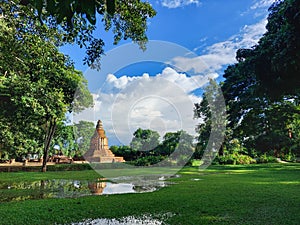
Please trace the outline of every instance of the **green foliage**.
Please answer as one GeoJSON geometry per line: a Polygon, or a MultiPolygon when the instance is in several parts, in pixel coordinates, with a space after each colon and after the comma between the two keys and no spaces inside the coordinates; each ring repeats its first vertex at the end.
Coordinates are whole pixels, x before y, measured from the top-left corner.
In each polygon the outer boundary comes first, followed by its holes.
{"type": "Polygon", "coordinates": [[[296,162],[296,158],[297,159],[295,154],[290,150],[287,154],[285,154],[280,158],[283,160],[289,162],[296,162]]]}
{"type": "Polygon", "coordinates": [[[151,154],[155,148],[159,145],[159,136],[158,132],[147,129],[148,130],[144,130],[140,128],[139,128],[134,132],[133,136],[134,136],[130,144],[130,146],[133,150],[141,153],[142,154],[151,154]]]}
{"type": "Polygon", "coordinates": [[[142,157],[130,162],[130,164],[137,166],[148,166],[156,164],[162,161],[167,157],[164,156],[144,156],[146,157],[142,157]]]}
{"type": "Polygon", "coordinates": [[[139,166],[146,166],[155,164],[164,160],[164,159],[168,159],[166,163],[170,163],[171,161],[180,165],[184,165],[191,157],[194,151],[193,140],[195,139],[185,131],[181,130],[176,132],[169,132],[165,134],[162,143],[159,142],[159,135],[156,131],[148,130],[144,130],[140,128],[135,131],[135,133],[130,146],[111,146],[110,149],[116,156],[122,156],[125,160],[131,164],[139,166]]]}
{"type": "Polygon", "coordinates": [[[0,127],[6,129],[0,132],[2,149],[9,152],[13,157],[30,151],[39,152],[43,150],[44,162],[46,162],[49,148],[57,126],[65,119],[66,112],[77,111],[92,105],[92,97],[87,89],[87,83],[82,73],[74,69],[74,67],[69,58],[58,51],[57,42],[61,39],[61,35],[56,29],[47,27],[36,22],[31,11],[16,5],[12,1],[1,4],[1,9],[3,16],[0,20],[0,75],[1,79],[0,92],[1,99],[0,104],[2,109],[0,113],[0,127]]]}
{"type": "Polygon", "coordinates": [[[74,129],[75,141],[77,142],[78,146],[78,150],[76,153],[78,157],[83,156],[83,155],[90,147],[90,142],[93,135],[95,131],[95,126],[93,122],[84,121],[80,121],[76,124],[74,124],[74,129]]]}
{"type": "Polygon", "coordinates": [[[254,159],[247,155],[238,154],[234,153],[235,154],[230,154],[223,156],[219,156],[215,159],[220,163],[218,164],[230,164],[237,165],[252,164],[257,162],[254,159]]]}
{"type": "MultiPolygon", "coordinates": [[[[69,156],[73,157],[75,155],[77,148],[78,150],[78,145],[76,142],[74,131],[74,126],[68,125],[64,125],[66,124],[62,123],[58,125],[56,130],[55,135],[52,141],[53,143],[53,145],[58,145],[63,154],[69,156]]],[[[55,154],[55,152],[52,153],[55,154]]]]}
{"type": "MultiPolygon", "coordinates": [[[[112,30],[114,37],[113,43],[116,44],[121,40],[131,39],[133,42],[138,43],[140,47],[144,49],[147,41],[146,33],[147,27],[147,20],[155,16],[156,13],[153,9],[150,3],[137,0],[109,0],[105,1],[87,0],[83,1],[79,0],[70,1],[60,0],[21,0],[21,6],[35,12],[35,15],[38,21],[40,21],[49,27],[59,27],[64,35],[64,39],[63,40],[71,43],[75,42],[81,47],[85,47],[87,56],[85,57],[84,62],[91,66],[100,69],[100,58],[103,53],[104,41],[100,38],[96,38],[93,33],[96,29],[96,22],[97,16],[103,23],[105,31],[112,30]]],[[[15,5],[19,1],[14,1],[15,5]]]]}
{"type": "Polygon", "coordinates": [[[159,154],[165,156],[169,156],[172,154],[173,159],[174,158],[181,156],[179,155],[184,155],[190,157],[194,150],[194,144],[193,146],[194,137],[187,133],[186,131],[180,130],[181,131],[173,132],[169,132],[164,135],[162,143],[159,145],[157,151],[156,149],[157,154],[159,154]]]}
{"type": "Polygon", "coordinates": [[[128,146],[111,146],[110,149],[116,156],[121,156],[123,157],[125,161],[132,161],[138,158],[138,157],[140,153],[138,151],[134,150],[128,146]]]}
{"type": "Polygon", "coordinates": [[[298,153],[300,136],[298,132],[299,116],[299,81],[298,77],[300,65],[299,55],[300,39],[299,31],[300,23],[299,17],[300,7],[299,1],[293,0],[287,0],[283,1],[276,1],[270,9],[270,13],[268,18],[267,31],[256,46],[251,49],[238,49],[236,57],[239,63],[229,66],[226,70],[224,76],[225,80],[222,88],[228,109],[228,115],[229,127],[232,131],[231,138],[239,139],[243,145],[248,149],[255,149],[258,155],[266,153],[278,157],[288,149],[298,153]]]}
{"type": "Polygon", "coordinates": [[[88,164],[59,164],[57,165],[51,165],[47,167],[47,170],[50,171],[77,171],[92,170],[93,168],[88,164]]]}
{"type": "Polygon", "coordinates": [[[256,161],[250,156],[246,154],[248,153],[246,149],[243,145],[242,146],[238,139],[233,139],[227,143],[226,146],[223,150],[223,154],[216,157],[215,162],[219,163],[220,164],[231,164],[235,165],[244,164],[249,164],[256,163],[256,161]]]}
{"type": "Polygon", "coordinates": [[[196,132],[198,133],[197,142],[195,150],[193,157],[197,159],[201,159],[206,162],[209,163],[215,158],[219,151],[220,155],[224,146],[221,144],[229,131],[226,128],[227,121],[223,96],[219,87],[216,81],[211,79],[209,83],[205,88],[202,101],[194,104],[194,119],[198,119],[200,121],[196,128],[196,132]]]}
{"type": "Polygon", "coordinates": [[[257,163],[277,163],[278,161],[278,159],[276,157],[272,156],[270,156],[265,153],[266,154],[261,155],[257,160],[257,163]]]}

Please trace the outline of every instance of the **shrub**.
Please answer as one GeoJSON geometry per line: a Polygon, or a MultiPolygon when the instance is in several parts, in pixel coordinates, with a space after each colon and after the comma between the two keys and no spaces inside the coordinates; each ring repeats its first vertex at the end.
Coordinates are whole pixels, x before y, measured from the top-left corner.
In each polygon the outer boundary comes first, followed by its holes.
{"type": "Polygon", "coordinates": [[[55,165],[48,165],[47,168],[48,171],[77,171],[86,170],[90,170],[93,168],[88,164],[57,164],[55,165]]]}
{"type": "Polygon", "coordinates": [[[237,159],[236,160],[236,164],[252,164],[257,162],[254,160],[254,159],[247,155],[238,155],[237,159]]]}
{"type": "Polygon", "coordinates": [[[247,155],[239,154],[233,153],[235,154],[230,154],[223,156],[219,156],[215,159],[220,163],[218,164],[234,164],[232,165],[239,164],[251,164],[257,162],[254,159],[247,155]]]}
{"type": "Polygon", "coordinates": [[[165,157],[163,156],[145,156],[147,157],[143,157],[136,159],[138,160],[131,161],[130,164],[137,166],[148,166],[159,163],[161,161],[165,159],[165,157]]]}
{"type": "Polygon", "coordinates": [[[281,157],[282,160],[290,162],[296,162],[296,156],[297,155],[293,154],[290,150],[289,153],[286,154],[281,157]]]}
{"type": "Polygon", "coordinates": [[[269,156],[265,154],[261,155],[257,160],[257,163],[276,163],[278,162],[277,158],[273,156],[269,156]]]}

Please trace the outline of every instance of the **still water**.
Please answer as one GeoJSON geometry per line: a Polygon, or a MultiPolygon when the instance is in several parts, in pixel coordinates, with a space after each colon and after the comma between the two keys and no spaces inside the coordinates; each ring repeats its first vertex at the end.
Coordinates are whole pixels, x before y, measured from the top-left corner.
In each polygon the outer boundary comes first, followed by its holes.
{"type": "Polygon", "coordinates": [[[73,180],[61,179],[43,180],[31,182],[16,182],[0,183],[0,202],[19,201],[30,199],[59,198],[73,198],[91,195],[108,195],[112,194],[135,193],[152,192],[170,184],[162,179],[152,180],[147,179],[142,181],[136,178],[132,179],[128,177],[124,177],[109,181],[102,178],[92,181],[73,180]]]}
{"type": "Polygon", "coordinates": [[[143,215],[139,217],[130,216],[117,219],[97,218],[99,219],[87,219],[83,221],[79,222],[72,223],[71,225],[119,225],[158,225],[167,224],[163,221],[167,218],[171,216],[168,216],[173,214],[168,214],[161,215],[157,215],[154,217],[159,217],[161,219],[155,218],[152,217],[154,216],[148,215],[143,215]]]}

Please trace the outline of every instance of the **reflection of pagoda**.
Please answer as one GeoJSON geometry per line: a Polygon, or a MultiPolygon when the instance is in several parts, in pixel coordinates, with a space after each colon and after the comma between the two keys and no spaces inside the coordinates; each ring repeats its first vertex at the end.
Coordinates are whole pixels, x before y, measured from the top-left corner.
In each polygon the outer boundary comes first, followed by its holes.
{"type": "Polygon", "coordinates": [[[87,161],[92,162],[102,162],[106,163],[117,162],[124,162],[124,161],[123,157],[115,157],[115,156],[109,149],[108,144],[108,140],[105,134],[101,120],[98,120],[95,132],[92,138],[91,139],[90,146],[89,150],[85,153],[84,157],[87,161]]]}
{"type": "Polygon", "coordinates": [[[106,182],[92,182],[88,183],[88,186],[92,194],[97,195],[101,195],[106,186],[106,182]]]}

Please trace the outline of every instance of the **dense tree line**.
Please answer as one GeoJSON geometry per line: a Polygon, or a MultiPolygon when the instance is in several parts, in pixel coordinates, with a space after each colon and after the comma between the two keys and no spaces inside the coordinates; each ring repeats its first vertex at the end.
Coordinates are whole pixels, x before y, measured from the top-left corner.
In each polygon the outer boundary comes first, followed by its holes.
{"type": "Polygon", "coordinates": [[[50,148],[55,142],[60,143],[66,152],[73,148],[81,149],[86,147],[86,139],[78,138],[71,134],[72,128],[65,126],[67,112],[77,112],[93,104],[92,97],[87,88],[87,82],[84,78],[82,72],[76,70],[71,60],[66,56],[58,51],[58,47],[66,43],[76,43],[87,48],[86,64],[95,64],[103,52],[104,41],[93,36],[93,32],[96,28],[95,23],[97,13],[103,16],[106,30],[113,28],[115,44],[122,39],[129,38],[138,43],[143,47],[147,39],[145,33],[148,18],[156,15],[150,4],[137,1],[109,1],[115,4],[110,6],[104,1],[91,1],[95,4],[88,4],[83,1],[76,1],[72,2],[64,1],[5,0],[0,2],[0,139],[0,157],[7,155],[12,159],[28,152],[38,152],[43,154],[43,171],[46,171],[46,164],[50,148]]]}
{"type": "MultiPolygon", "coordinates": [[[[117,0],[113,1],[91,1],[95,4],[87,5],[80,0],[70,4],[64,1],[42,0],[13,1],[0,2],[0,157],[6,154],[10,157],[16,157],[28,152],[41,152],[46,161],[51,146],[58,144],[66,155],[82,155],[89,146],[90,137],[94,130],[93,123],[81,122],[73,126],[66,126],[66,112],[76,112],[92,105],[92,98],[87,89],[87,83],[80,72],[75,69],[70,59],[58,51],[58,47],[65,43],[77,43],[87,48],[87,63],[92,65],[103,52],[103,40],[93,38],[97,14],[102,16],[106,30],[113,28],[115,35],[115,44],[121,39],[130,38],[143,47],[147,39],[145,35],[147,19],[156,14],[149,4],[138,1],[117,0]]],[[[217,83],[213,81],[207,86],[201,102],[195,104],[194,116],[203,120],[196,129],[199,133],[194,158],[213,158],[217,155],[217,160],[221,163],[251,163],[255,157],[262,161],[267,160],[269,156],[291,160],[300,154],[300,113],[299,109],[300,73],[300,2],[296,0],[281,0],[274,3],[270,8],[266,32],[255,47],[248,49],[239,49],[236,55],[237,63],[229,66],[224,73],[224,82],[220,84],[226,103],[227,115],[217,106],[221,98],[217,83]],[[219,133],[225,137],[220,149],[213,149],[220,137],[210,140],[211,133],[219,133]],[[223,125],[227,125],[226,131],[222,129],[223,125]]],[[[126,160],[133,161],[137,164],[154,164],[166,158],[176,161],[185,161],[184,157],[189,156],[193,149],[193,137],[183,131],[166,133],[161,142],[157,131],[139,129],[135,132],[130,146],[110,147],[115,154],[124,156],[126,160]]],[[[46,169],[46,163],[42,168],[46,169]]]]}
{"type": "Polygon", "coordinates": [[[132,140],[129,146],[111,146],[110,148],[114,154],[119,156],[123,156],[126,161],[131,161],[132,164],[139,166],[143,166],[148,165],[157,164],[163,161],[165,162],[182,165],[186,164],[189,160],[194,152],[194,137],[189,134],[185,131],[181,130],[176,132],[167,132],[163,137],[162,141],[160,141],[160,135],[155,131],[147,129],[143,129],[139,128],[134,132],[132,140]]]}
{"type": "MultiPolygon", "coordinates": [[[[296,156],[300,156],[300,140],[299,125],[300,119],[299,102],[300,78],[299,80],[300,68],[300,2],[296,0],[287,0],[283,1],[276,1],[269,9],[270,13],[268,17],[267,31],[260,40],[258,44],[250,49],[242,49],[238,50],[236,55],[237,63],[228,67],[224,74],[225,82],[220,84],[223,92],[226,103],[228,117],[226,118],[227,128],[225,136],[225,141],[219,153],[220,156],[229,155],[242,155],[252,157],[260,157],[268,155],[285,159],[291,159],[296,156]]],[[[199,133],[197,151],[200,156],[206,145],[211,130],[210,105],[206,98],[206,96],[212,93],[208,90],[204,94],[202,102],[195,104],[195,116],[198,118],[204,118],[204,123],[200,124],[198,129],[199,133]]],[[[217,85],[211,82],[210,86],[217,85]]],[[[251,161],[248,157],[248,162],[251,161]]]]}

